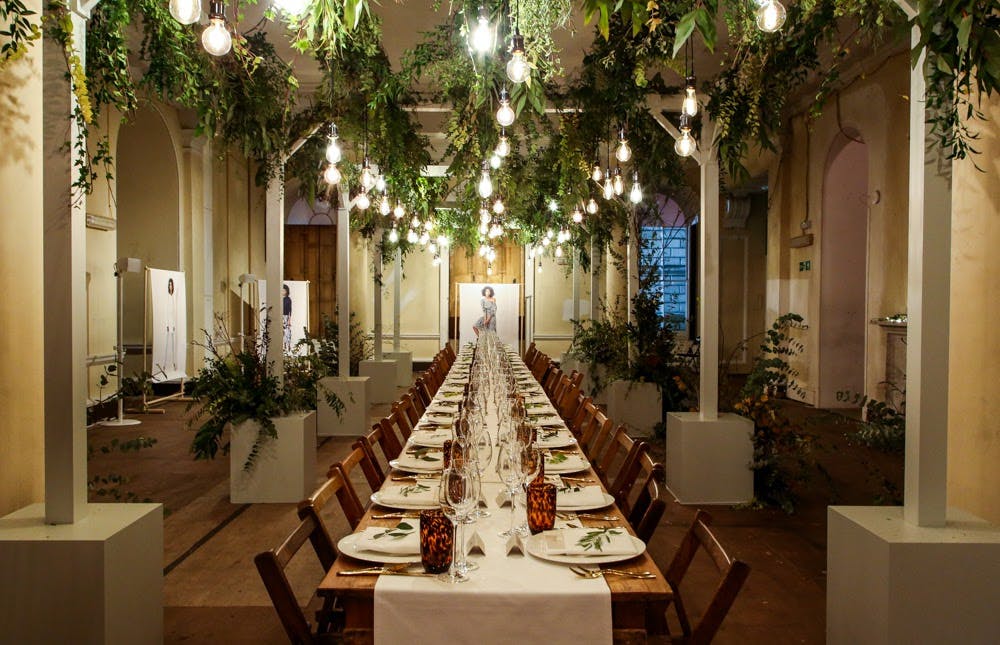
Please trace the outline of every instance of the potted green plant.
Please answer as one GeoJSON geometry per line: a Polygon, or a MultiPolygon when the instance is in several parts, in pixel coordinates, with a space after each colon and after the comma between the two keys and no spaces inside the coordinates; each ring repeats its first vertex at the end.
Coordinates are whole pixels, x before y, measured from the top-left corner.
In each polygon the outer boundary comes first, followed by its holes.
{"type": "MultiPolygon", "coordinates": [[[[243,347],[233,340],[218,346],[206,332],[206,362],[189,390],[193,400],[188,409],[195,409],[188,424],[196,429],[191,449],[197,459],[212,459],[221,451],[230,456],[230,499],[234,503],[299,501],[311,491],[315,482],[316,454],[316,382],[307,360],[289,359],[287,378],[281,381],[266,358],[268,338],[266,330],[261,338],[243,347]]],[[[229,338],[220,320],[216,338],[229,338]]]]}

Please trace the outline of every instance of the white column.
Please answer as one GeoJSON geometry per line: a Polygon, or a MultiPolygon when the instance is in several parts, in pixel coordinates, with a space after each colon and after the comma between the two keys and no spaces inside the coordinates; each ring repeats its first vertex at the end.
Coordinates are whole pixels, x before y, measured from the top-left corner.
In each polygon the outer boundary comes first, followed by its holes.
{"type": "Polygon", "coordinates": [[[534,341],[534,325],[535,321],[534,312],[534,297],[536,277],[535,271],[536,267],[536,260],[530,258],[528,253],[524,253],[524,277],[525,275],[524,287],[525,293],[524,297],[525,341],[526,346],[534,341]]]}
{"type": "Polygon", "coordinates": [[[717,150],[712,144],[714,136],[714,126],[709,120],[703,128],[702,143],[708,148],[702,152],[700,160],[700,209],[701,233],[699,243],[699,334],[701,339],[700,356],[700,390],[699,411],[701,419],[714,421],[718,416],[719,295],[719,256],[720,248],[719,229],[719,171],[717,150]]]}
{"type": "Polygon", "coordinates": [[[203,264],[204,268],[203,281],[203,327],[214,338],[215,321],[214,300],[214,253],[213,220],[214,209],[213,152],[211,140],[206,138],[201,160],[203,203],[203,264]]]}
{"type": "Polygon", "coordinates": [[[573,249],[572,281],[573,320],[580,321],[580,273],[579,250],[573,249]]]}
{"type": "Polygon", "coordinates": [[[341,196],[337,211],[337,268],[336,272],[338,339],[338,364],[340,377],[350,377],[350,287],[350,237],[349,210],[345,198],[345,191],[339,191],[341,196]]]}
{"type": "Polygon", "coordinates": [[[268,183],[266,193],[265,213],[266,299],[269,308],[268,317],[268,328],[269,342],[267,350],[267,359],[280,382],[283,378],[284,365],[282,311],[283,300],[282,295],[284,255],[284,166],[282,162],[277,173],[268,183]]]}
{"type": "Polygon", "coordinates": [[[603,250],[595,249],[592,241],[591,247],[590,298],[590,318],[596,321],[600,316],[600,277],[602,262],[603,250]]]}
{"type": "MultiPolygon", "coordinates": [[[[904,521],[917,526],[943,526],[946,522],[947,488],[947,444],[951,233],[951,161],[944,159],[937,142],[931,139],[923,98],[925,94],[924,59],[923,54],[911,71],[910,91],[908,269],[907,311],[908,315],[906,389],[907,399],[904,492],[904,521]]],[[[919,40],[919,30],[914,28],[912,34],[913,44],[919,40]]]]}
{"type": "MultiPolygon", "coordinates": [[[[86,425],[87,371],[86,234],[85,230],[86,196],[70,188],[76,176],[73,153],[65,142],[77,142],[79,128],[70,116],[76,103],[66,76],[66,65],[62,46],[45,37],[42,41],[45,111],[43,117],[44,136],[43,203],[44,329],[45,519],[48,524],[73,524],[87,515],[87,458],[86,425]]],[[[87,9],[75,6],[71,13],[75,52],[85,67],[87,9]]]]}
{"type": "Polygon", "coordinates": [[[450,247],[444,247],[439,250],[441,262],[439,265],[439,341],[442,348],[448,343],[449,339],[450,293],[450,247]]]}
{"type": "Polygon", "coordinates": [[[372,242],[373,246],[374,296],[373,308],[374,322],[374,360],[379,361],[383,360],[383,351],[382,296],[383,292],[382,267],[383,260],[381,243],[377,240],[381,240],[381,230],[377,228],[372,242]]]}
{"type": "Polygon", "coordinates": [[[394,331],[393,342],[393,352],[397,353],[401,351],[401,291],[402,269],[401,250],[397,247],[395,260],[394,273],[394,293],[393,316],[394,331]]]}

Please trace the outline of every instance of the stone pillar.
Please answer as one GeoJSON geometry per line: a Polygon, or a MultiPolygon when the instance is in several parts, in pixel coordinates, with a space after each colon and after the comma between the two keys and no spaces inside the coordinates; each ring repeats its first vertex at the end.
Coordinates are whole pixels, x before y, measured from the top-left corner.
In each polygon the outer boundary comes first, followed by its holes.
{"type": "Polygon", "coordinates": [[[283,378],[284,367],[282,308],[282,297],[284,254],[284,183],[283,163],[280,170],[268,183],[266,192],[265,215],[266,239],[265,250],[266,272],[266,299],[269,308],[268,317],[269,344],[267,350],[267,359],[280,382],[283,378]]]}

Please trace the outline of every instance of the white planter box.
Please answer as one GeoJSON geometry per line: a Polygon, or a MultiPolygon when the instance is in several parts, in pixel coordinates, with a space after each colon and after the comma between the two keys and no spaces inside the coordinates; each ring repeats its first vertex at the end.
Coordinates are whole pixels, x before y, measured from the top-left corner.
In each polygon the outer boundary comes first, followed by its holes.
{"type": "Polygon", "coordinates": [[[653,435],[654,427],[661,421],[661,400],[659,391],[656,385],[652,383],[624,381],[615,381],[610,383],[606,391],[607,416],[617,425],[624,423],[639,436],[653,435]]]}
{"type": "Polygon", "coordinates": [[[0,643],[98,643],[159,644],[163,642],[163,517],[161,504],[87,504],[87,515],[73,524],[46,525],[44,504],[38,502],[0,519],[0,643]]]}
{"type": "Polygon", "coordinates": [[[244,465],[257,438],[259,427],[255,422],[246,422],[232,428],[230,442],[230,497],[232,503],[297,502],[305,498],[316,486],[316,411],[309,411],[273,419],[277,430],[277,437],[264,439],[255,463],[248,471],[244,470],[244,465]]]}
{"type": "Polygon", "coordinates": [[[754,427],[750,419],[734,414],[720,414],[717,419],[703,420],[697,412],[674,412],[667,415],[665,468],[667,487],[679,502],[685,504],[737,504],[749,502],[753,497],[753,472],[750,468],[753,455],[752,435],[754,427]]]}
{"type": "Polygon", "coordinates": [[[359,369],[360,375],[370,377],[368,392],[370,403],[374,404],[391,403],[397,399],[397,361],[388,359],[378,360],[362,360],[359,369]]]}
{"type": "Polygon", "coordinates": [[[369,376],[358,377],[328,377],[320,380],[317,395],[317,436],[360,436],[366,434],[369,430],[368,406],[369,400],[368,392],[369,376]],[[326,403],[324,389],[337,395],[344,404],[344,408],[340,416],[326,403]]]}
{"type": "Polygon", "coordinates": [[[408,351],[401,351],[397,352],[384,352],[383,356],[386,359],[397,361],[396,372],[396,378],[395,385],[398,387],[407,387],[413,383],[413,367],[412,352],[408,351]]]}

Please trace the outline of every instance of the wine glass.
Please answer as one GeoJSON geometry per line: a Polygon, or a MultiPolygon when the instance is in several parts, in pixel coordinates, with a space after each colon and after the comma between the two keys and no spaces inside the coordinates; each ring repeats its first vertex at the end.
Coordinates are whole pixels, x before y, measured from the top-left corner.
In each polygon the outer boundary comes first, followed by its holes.
{"type": "MultiPolygon", "coordinates": [[[[521,478],[519,482],[519,492],[526,492],[527,486],[540,472],[542,467],[543,452],[533,445],[522,446],[518,447],[521,478]]],[[[518,534],[527,535],[529,532],[527,523],[518,526],[514,529],[518,534]]]]}
{"type": "Polygon", "coordinates": [[[510,498],[511,509],[509,529],[498,534],[502,537],[508,537],[516,533],[514,522],[516,507],[516,495],[521,485],[522,477],[520,459],[520,451],[512,449],[512,444],[505,443],[498,450],[496,462],[496,471],[501,483],[503,483],[510,498]]]}
{"type": "MultiPolygon", "coordinates": [[[[492,438],[486,430],[481,429],[476,433],[472,435],[472,444],[470,452],[472,459],[472,464],[478,476],[479,489],[481,492],[482,484],[482,477],[487,471],[492,461],[493,449],[492,438]]],[[[490,514],[486,509],[480,508],[477,502],[476,508],[470,516],[474,519],[490,517],[490,514]]]]}
{"type": "Polygon", "coordinates": [[[439,576],[441,580],[452,583],[468,581],[465,551],[464,521],[476,502],[476,493],[467,468],[447,468],[442,473],[438,497],[442,512],[453,523],[454,537],[452,566],[449,571],[439,576]]]}

